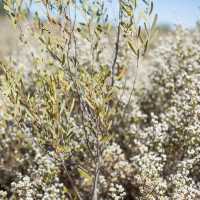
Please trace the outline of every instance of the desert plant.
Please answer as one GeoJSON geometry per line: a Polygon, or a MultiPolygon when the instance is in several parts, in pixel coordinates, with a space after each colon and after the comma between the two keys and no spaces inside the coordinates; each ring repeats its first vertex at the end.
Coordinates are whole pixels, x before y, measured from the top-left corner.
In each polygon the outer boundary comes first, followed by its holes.
{"type": "Polygon", "coordinates": [[[144,90],[144,96],[140,98],[141,108],[146,116],[146,120],[142,126],[142,130],[138,131],[137,137],[141,138],[137,142],[141,148],[142,153],[134,158],[140,172],[148,184],[144,187],[149,187],[152,192],[152,196],[166,199],[198,199],[199,197],[199,171],[199,144],[199,99],[200,95],[199,84],[199,78],[200,68],[199,63],[200,59],[199,54],[199,31],[197,28],[193,33],[178,26],[176,32],[168,36],[160,43],[160,47],[156,49],[155,54],[154,67],[154,71],[151,75],[151,81],[150,88],[144,90]],[[152,185],[154,185],[155,189],[152,189],[152,185]]]}
{"type": "MultiPolygon", "coordinates": [[[[3,94],[9,103],[7,114],[22,133],[27,134],[25,130],[29,129],[30,136],[41,149],[56,160],[59,166],[54,178],[49,181],[42,180],[41,184],[46,184],[48,189],[54,182],[57,175],[64,185],[59,188],[65,189],[64,195],[70,199],[91,199],[95,200],[103,198],[116,199],[123,199],[130,190],[124,185],[120,185],[119,180],[110,180],[109,184],[111,189],[107,193],[100,182],[100,175],[109,171],[109,166],[103,164],[103,159],[107,159],[106,149],[112,148],[111,144],[117,139],[119,124],[125,124],[126,118],[129,113],[130,102],[135,88],[135,78],[133,81],[133,85],[130,91],[128,101],[124,103],[119,97],[120,92],[126,89],[123,81],[126,74],[126,69],[118,58],[120,50],[120,45],[128,46],[136,60],[136,68],[138,68],[140,58],[146,53],[155,31],[157,16],[152,19],[153,2],[144,2],[145,10],[140,13],[140,22],[137,18],[138,1],[124,1],[117,2],[118,11],[117,24],[113,25],[109,22],[104,1],[35,1],[43,11],[37,10],[31,19],[26,19],[30,12],[33,1],[4,1],[4,7],[15,25],[21,30],[20,40],[26,45],[30,45],[30,38],[36,38],[39,53],[30,52],[32,60],[28,64],[36,68],[25,75],[14,69],[12,61],[8,62],[1,62],[2,77],[1,81],[3,94]],[[103,59],[106,53],[103,39],[107,36],[116,33],[116,39],[114,46],[113,59],[111,52],[108,60],[103,59]],[[29,24],[24,29],[24,23],[29,24]],[[141,22],[145,24],[142,29],[141,22]]],[[[29,176],[22,178],[22,184],[27,183],[31,187],[18,192],[20,184],[14,184],[12,195],[16,198],[27,198],[26,193],[28,189],[41,186],[31,182],[32,176],[29,169],[29,176]]],[[[48,190],[43,188],[41,194],[46,200],[45,194],[48,190]]],[[[119,163],[125,161],[125,156],[119,157],[119,163]]],[[[49,199],[64,198],[56,196],[50,196],[49,199]]],[[[49,174],[41,174],[45,180],[49,174]]],[[[123,169],[123,164],[118,170],[123,169]]],[[[134,198],[131,193],[129,198],[134,198]]],[[[127,182],[124,176],[123,181],[127,182]]]]}
{"type": "MultiPolygon", "coordinates": [[[[146,22],[140,29],[140,24],[134,24],[138,12],[131,13],[132,7],[143,1],[120,1],[119,24],[110,24],[107,20],[106,13],[99,1],[82,1],[78,2],[64,1],[64,8],[59,6],[62,1],[38,1],[44,3],[43,9],[50,12],[36,13],[34,20],[26,21],[28,4],[20,4],[20,1],[6,1],[6,9],[15,25],[22,30],[20,39],[24,45],[25,54],[17,62],[13,59],[1,61],[0,66],[0,172],[0,199],[6,199],[92,199],[111,200],[115,199],[148,200],[154,199],[169,200],[191,199],[195,200],[200,198],[199,158],[200,144],[199,138],[200,122],[200,89],[199,85],[200,65],[199,47],[200,41],[198,26],[195,30],[185,30],[179,27],[174,31],[162,34],[158,42],[154,44],[155,49],[147,55],[154,59],[148,62],[148,71],[152,65],[153,70],[150,74],[148,86],[138,90],[135,86],[135,76],[131,82],[128,78],[130,72],[127,68],[136,63],[137,68],[142,55],[152,39],[157,16],[152,22],[150,35],[146,22]],[[18,67],[22,64],[30,67],[25,72],[18,67]],[[113,45],[113,56],[109,51],[108,45],[113,45]],[[65,10],[69,11],[65,17],[59,17],[65,10]],[[129,60],[133,55],[136,62],[129,60]],[[116,34],[115,42],[111,41],[116,34]],[[36,48],[33,50],[33,42],[36,48]],[[129,87],[130,82],[134,84],[129,87]]],[[[144,15],[150,20],[149,15],[152,11],[153,4],[145,1],[147,8],[144,15]]]]}

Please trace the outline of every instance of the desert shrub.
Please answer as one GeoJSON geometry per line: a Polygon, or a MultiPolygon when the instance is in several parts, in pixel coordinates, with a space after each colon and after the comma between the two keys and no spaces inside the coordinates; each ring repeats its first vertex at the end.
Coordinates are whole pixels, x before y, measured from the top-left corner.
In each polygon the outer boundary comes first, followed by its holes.
{"type": "Polygon", "coordinates": [[[155,69],[151,76],[151,81],[150,88],[145,90],[141,102],[141,108],[146,116],[146,121],[143,125],[143,131],[141,131],[140,142],[143,145],[141,154],[134,159],[144,179],[150,180],[150,184],[155,186],[154,193],[159,187],[159,193],[163,192],[163,197],[171,199],[199,199],[199,180],[198,176],[199,154],[199,99],[200,95],[199,84],[199,63],[200,59],[199,54],[199,31],[197,30],[192,33],[188,30],[184,30],[178,27],[175,34],[174,33],[166,38],[159,48],[157,48],[155,53],[156,57],[154,65],[155,69]]]}
{"type": "MultiPolygon", "coordinates": [[[[138,1],[120,1],[118,5],[118,21],[116,26],[111,25],[107,20],[106,9],[103,1],[37,1],[44,11],[34,13],[33,18],[29,20],[32,1],[28,5],[26,1],[4,1],[4,7],[14,24],[20,31],[20,40],[24,45],[26,51],[20,59],[12,58],[1,62],[1,89],[6,106],[6,110],[3,114],[2,130],[7,129],[8,125],[7,116],[12,128],[17,128],[13,136],[6,136],[3,130],[1,136],[11,138],[10,150],[3,147],[2,152],[7,151],[16,165],[16,178],[8,181],[2,189],[1,195],[13,199],[123,199],[129,194],[129,198],[135,198],[135,193],[131,193],[132,189],[131,177],[128,176],[134,171],[123,150],[126,146],[125,142],[121,148],[118,143],[124,136],[123,129],[129,130],[130,124],[133,120],[130,113],[132,109],[130,103],[134,88],[129,93],[128,102],[123,102],[120,94],[127,90],[122,80],[125,80],[126,69],[123,65],[124,54],[119,50],[123,45],[137,61],[137,69],[139,60],[147,51],[150,42],[155,31],[157,16],[148,23],[145,19],[152,18],[153,2],[144,2],[145,10],[143,14],[144,30],[136,21],[136,10],[138,6],[138,1]],[[116,34],[116,40],[113,54],[106,51],[107,42],[103,39],[110,35],[116,34]],[[14,144],[19,140],[16,131],[22,135],[22,142],[19,141],[19,146],[14,144]],[[24,64],[30,68],[24,71],[19,67],[24,64]],[[112,167],[115,161],[116,173],[111,174],[112,167]],[[77,21],[77,14],[84,18],[83,22],[77,21]],[[24,154],[28,155],[21,162],[20,158],[24,154]],[[36,46],[36,50],[32,48],[32,40],[36,46]],[[101,181],[105,179],[107,186],[101,181]],[[121,59],[117,56],[121,53],[121,59]],[[21,148],[25,149],[22,153],[21,148]]],[[[1,159],[4,167],[7,157],[1,159]]]]}
{"type": "MultiPolygon", "coordinates": [[[[12,147],[8,151],[8,155],[12,155],[15,162],[17,176],[16,180],[11,180],[7,183],[8,187],[4,190],[9,192],[12,197],[21,198],[29,198],[45,199],[45,194],[51,193],[49,187],[56,190],[47,199],[62,198],[61,192],[66,197],[73,198],[80,193],[86,199],[91,197],[92,176],[95,172],[96,159],[95,154],[97,150],[96,132],[100,125],[99,143],[101,144],[101,172],[99,176],[99,182],[100,186],[99,195],[103,199],[123,199],[132,189],[132,176],[133,168],[131,162],[127,159],[129,155],[126,143],[130,138],[128,134],[124,136],[124,131],[130,131],[130,124],[134,121],[139,124],[140,119],[142,116],[136,105],[133,111],[134,118],[129,112],[125,114],[126,118],[122,120],[124,113],[123,104],[117,97],[117,90],[112,88],[106,80],[109,76],[109,71],[107,67],[103,67],[91,77],[87,71],[83,70],[80,74],[80,83],[81,91],[85,91],[84,98],[88,104],[84,105],[85,113],[85,117],[81,113],[82,106],[79,101],[79,97],[70,84],[65,80],[63,71],[57,70],[52,73],[41,70],[29,74],[28,83],[24,75],[2,63],[1,89],[4,94],[7,109],[2,116],[5,121],[1,128],[7,128],[9,121],[12,127],[16,127],[13,137],[11,141],[11,145],[16,147],[15,140],[19,140],[16,131],[19,131],[25,141],[29,138],[29,148],[21,140],[19,143],[18,149],[24,148],[24,153],[28,156],[25,160],[26,166],[23,162],[18,167],[14,158],[20,157],[20,150],[16,150],[16,154],[12,153],[12,147]],[[57,191],[55,187],[56,181],[63,186],[57,191]],[[21,191],[21,185],[28,185],[21,191]],[[42,178],[38,184],[38,176],[42,178]],[[96,113],[90,112],[91,107],[96,113]],[[26,170],[22,172],[21,166],[26,170]],[[38,192],[39,196],[33,196],[38,192]],[[123,140],[120,145],[116,144],[123,140]],[[112,172],[114,166],[114,172],[112,172]]],[[[6,147],[2,140],[2,154],[5,155],[6,147]]],[[[135,194],[129,194],[130,198],[134,198],[135,194]]],[[[2,132],[2,137],[9,138],[2,132]]],[[[7,162],[4,157],[2,162],[7,162]]],[[[1,164],[5,167],[5,163],[1,164]]]]}
{"type": "MultiPolygon", "coordinates": [[[[0,120],[0,173],[4,178],[0,182],[0,199],[103,199],[141,199],[145,200],[156,199],[200,199],[199,176],[199,134],[200,126],[199,122],[200,94],[199,82],[200,62],[199,49],[200,39],[198,28],[193,32],[177,27],[177,30],[161,38],[152,53],[153,62],[149,63],[154,69],[150,76],[149,86],[138,91],[134,86],[129,87],[130,81],[127,77],[127,54],[135,55],[136,65],[146,51],[153,34],[156,21],[155,17],[149,30],[145,21],[144,30],[132,23],[133,17],[132,9],[136,4],[132,4],[128,1],[122,2],[119,14],[119,25],[117,29],[104,21],[103,26],[100,20],[106,20],[106,16],[102,9],[102,4],[97,1],[92,5],[67,1],[61,6],[58,1],[43,1],[47,16],[47,21],[43,21],[40,17],[40,13],[36,13],[34,22],[23,31],[20,39],[24,45],[26,53],[22,60],[29,54],[29,61],[24,63],[31,68],[24,71],[19,68],[21,61],[8,60],[0,62],[0,82],[2,105],[0,120]],[[68,12],[76,9],[86,14],[85,23],[71,21],[64,13],[65,8],[68,12]],[[114,52],[114,58],[107,52],[105,46],[114,33],[117,34],[114,52]],[[37,52],[26,46],[31,45],[30,38],[37,42],[37,52]],[[61,21],[51,14],[56,15],[55,8],[59,8],[61,21]]],[[[20,6],[17,0],[11,8],[8,0],[5,7],[18,27],[24,27],[20,20],[26,18],[26,8],[20,6]]],[[[147,19],[152,11],[152,3],[148,4],[145,12],[147,19]]]]}

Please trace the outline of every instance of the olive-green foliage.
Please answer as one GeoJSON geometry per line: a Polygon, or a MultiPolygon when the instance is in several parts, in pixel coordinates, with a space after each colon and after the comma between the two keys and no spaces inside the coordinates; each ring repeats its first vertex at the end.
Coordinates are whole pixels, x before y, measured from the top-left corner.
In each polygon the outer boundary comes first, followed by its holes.
{"type": "MultiPolygon", "coordinates": [[[[50,199],[62,198],[77,199],[91,199],[96,200],[104,196],[112,199],[115,194],[111,191],[107,193],[100,183],[100,176],[108,174],[108,169],[103,163],[104,152],[114,142],[127,137],[121,136],[121,128],[128,130],[131,122],[140,119],[130,117],[129,106],[134,87],[130,93],[128,102],[122,102],[119,94],[125,90],[123,82],[126,78],[126,69],[118,58],[119,50],[121,43],[130,49],[137,62],[137,69],[139,61],[146,53],[155,33],[157,17],[152,14],[153,2],[145,3],[145,8],[140,14],[141,21],[144,22],[144,27],[140,27],[141,22],[136,23],[137,17],[134,10],[138,9],[139,1],[119,1],[119,22],[116,28],[108,22],[104,5],[104,1],[37,1],[44,9],[44,20],[37,11],[30,23],[26,18],[32,2],[14,1],[7,0],[4,6],[15,26],[21,27],[24,21],[32,24],[20,34],[20,40],[27,45],[31,43],[27,36],[37,41],[39,55],[32,54],[32,61],[26,64],[34,68],[27,74],[16,69],[11,62],[0,62],[1,75],[1,91],[7,102],[7,115],[21,133],[30,137],[41,151],[53,159],[52,163],[57,162],[52,168],[52,172],[42,173],[41,183],[36,183],[38,189],[44,181],[45,187],[37,190],[44,195],[50,186],[54,184],[58,178],[63,185],[59,187],[58,194],[52,189],[55,194],[50,199]],[[104,39],[111,31],[116,34],[116,41],[114,45],[114,57],[107,62],[103,59],[103,55],[107,54],[104,39]],[[75,21],[78,14],[83,14],[84,22],[75,21]]],[[[13,195],[17,198],[26,198],[29,189],[34,186],[30,182],[37,168],[32,167],[27,174],[28,178],[15,180],[13,195]],[[18,191],[21,182],[27,182],[29,187],[22,192],[18,191]]],[[[109,185],[115,184],[117,189],[118,185],[116,181],[109,180],[109,185]]],[[[123,198],[124,192],[117,192],[119,198],[123,198]]],[[[119,157],[119,161],[125,161],[125,157],[119,157]]],[[[45,166],[45,160],[40,164],[45,166]]],[[[6,128],[6,123],[1,127],[6,128]]],[[[124,143],[122,148],[126,148],[124,143]]],[[[33,156],[37,161],[37,156],[33,156]]]]}

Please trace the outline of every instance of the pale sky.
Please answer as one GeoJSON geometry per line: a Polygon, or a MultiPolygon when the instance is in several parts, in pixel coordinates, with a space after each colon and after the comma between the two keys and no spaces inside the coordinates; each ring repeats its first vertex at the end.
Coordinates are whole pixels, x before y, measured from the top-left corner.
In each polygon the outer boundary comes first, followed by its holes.
{"type": "Polygon", "coordinates": [[[158,14],[159,15],[158,22],[163,23],[167,23],[172,25],[175,24],[180,24],[185,27],[191,27],[195,26],[197,20],[200,19],[200,0],[155,0],[155,10],[158,14]]]}
{"type": "MultiPolygon", "coordinates": [[[[158,23],[163,24],[167,24],[172,25],[179,24],[187,28],[191,28],[194,27],[198,19],[200,19],[200,0],[154,0],[154,4],[155,6],[154,10],[158,15],[158,23]]],[[[119,0],[105,0],[106,4],[109,8],[108,8],[111,19],[115,18],[117,14],[117,1],[119,0]]],[[[32,9],[33,11],[38,10],[38,6],[34,6],[32,9]]]]}
{"type": "MultiPolygon", "coordinates": [[[[175,24],[180,24],[185,27],[190,27],[188,28],[194,27],[198,19],[200,19],[200,0],[154,0],[154,4],[155,8],[154,10],[158,15],[158,23],[164,24],[168,24],[173,26],[175,24]]],[[[116,4],[117,0],[108,0],[108,4],[111,8],[113,10],[112,12],[113,14],[115,10],[116,12],[116,4]]]]}

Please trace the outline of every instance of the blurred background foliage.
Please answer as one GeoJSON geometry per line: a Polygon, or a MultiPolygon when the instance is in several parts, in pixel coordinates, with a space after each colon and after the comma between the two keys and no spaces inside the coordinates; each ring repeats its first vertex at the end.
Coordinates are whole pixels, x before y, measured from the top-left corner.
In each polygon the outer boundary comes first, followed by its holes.
{"type": "Polygon", "coordinates": [[[0,16],[5,16],[6,14],[2,0],[0,0],[0,16]]]}

